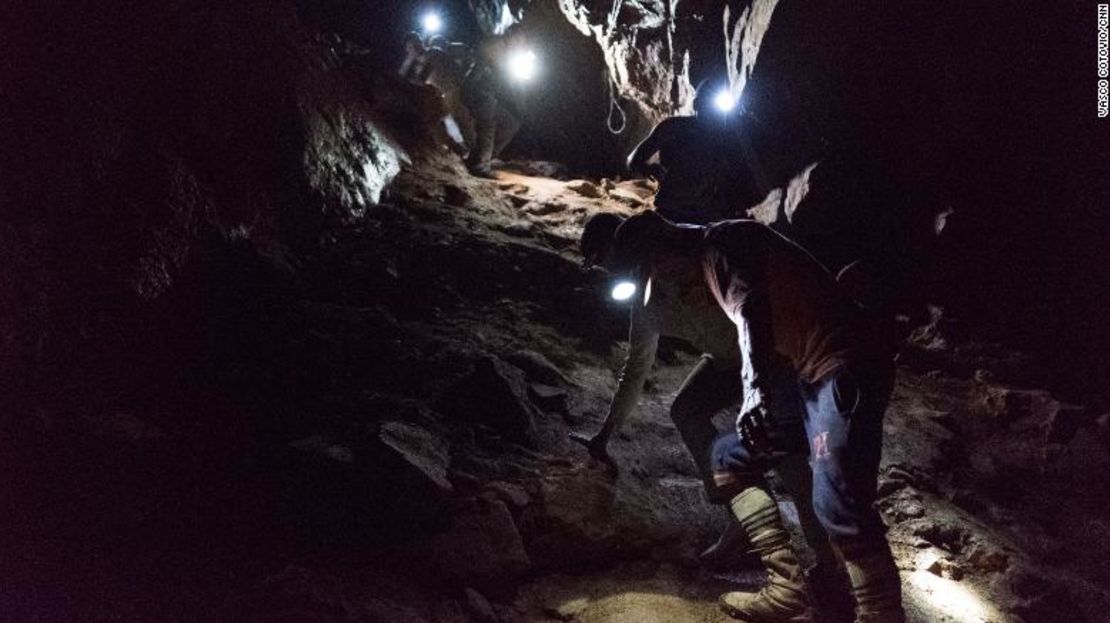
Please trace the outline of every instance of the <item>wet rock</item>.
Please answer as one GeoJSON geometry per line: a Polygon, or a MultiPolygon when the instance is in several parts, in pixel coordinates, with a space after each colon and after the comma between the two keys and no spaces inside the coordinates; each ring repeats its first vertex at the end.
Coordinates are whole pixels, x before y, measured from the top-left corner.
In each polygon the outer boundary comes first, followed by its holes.
{"type": "Polygon", "coordinates": [[[379,428],[379,437],[384,445],[396,453],[397,457],[407,465],[414,476],[426,479],[444,492],[450,492],[453,488],[447,477],[447,471],[450,460],[448,444],[446,440],[418,426],[403,422],[386,422],[379,428]]]}
{"type": "Polygon", "coordinates": [[[484,488],[512,509],[518,509],[526,507],[531,501],[531,497],[522,485],[499,481],[490,483],[484,488]]]}
{"type": "Polygon", "coordinates": [[[922,569],[940,577],[957,581],[963,578],[965,574],[964,568],[957,562],[945,556],[937,555],[927,555],[921,566],[922,569]]]}
{"type": "Polygon", "coordinates": [[[976,543],[969,550],[966,557],[969,565],[977,571],[986,572],[1001,572],[1006,570],[1009,566],[1010,557],[1005,552],[982,543],[976,543]]]}
{"type": "Polygon", "coordinates": [[[516,195],[508,195],[507,197],[510,203],[516,208],[522,208],[532,202],[527,196],[516,195]]]}
{"type": "Polygon", "coordinates": [[[961,554],[969,541],[970,536],[966,528],[962,525],[946,521],[919,520],[918,524],[914,526],[912,533],[913,535],[924,539],[933,545],[948,552],[955,554],[961,554]]]}
{"type": "Polygon", "coordinates": [[[529,380],[553,386],[570,384],[570,382],[560,369],[541,353],[531,350],[519,350],[506,355],[505,359],[525,372],[529,380]]]}
{"type": "Polygon", "coordinates": [[[526,185],[518,182],[498,182],[497,184],[500,189],[509,196],[522,195],[528,194],[530,188],[526,185]]]}
{"type": "Polygon", "coordinates": [[[450,481],[457,491],[464,493],[472,493],[478,491],[482,486],[482,480],[477,476],[468,472],[455,469],[452,469],[448,477],[450,481]]]}
{"type": "Polygon", "coordinates": [[[578,180],[567,183],[566,187],[568,190],[588,198],[597,199],[603,198],[605,194],[603,190],[593,183],[586,180],[578,180]]]}
{"type": "Polygon", "coordinates": [[[498,594],[503,594],[513,581],[528,571],[533,566],[510,512],[503,502],[473,498],[455,517],[451,528],[445,533],[433,536],[428,543],[429,558],[440,572],[452,580],[498,594]]]}
{"type": "Polygon", "coordinates": [[[314,435],[289,443],[290,447],[300,452],[326,460],[353,465],[355,461],[354,452],[350,447],[323,435],[314,435]]]}
{"type": "Polygon", "coordinates": [[[935,492],[937,488],[935,478],[923,469],[914,465],[893,463],[886,466],[883,474],[880,478],[880,496],[888,494],[906,485],[911,485],[923,491],[935,492]]]}
{"type": "Polygon", "coordinates": [[[487,356],[478,361],[472,373],[457,382],[442,395],[438,403],[438,409],[454,421],[485,425],[518,441],[528,441],[534,436],[537,410],[530,400],[525,374],[521,369],[495,356],[487,356]]]}
{"type": "Polygon", "coordinates": [[[746,213],[748,217],[768,226],[773,225],[779,222],[782,211],[782,204],[784,191],[781,189],[774,189],[758,204],[747,209],[746,213]]]}
{"type": "Polygon", "coordinates": [[[617,188],[609,192],[609,197],[631,208],[636,209],[642,208],[648,206],[648,201],[644,198],[632,191],[621,188],[617,188]]]}
{"type": "Polygon", "coordinates": [[[467,586],[464,591],[467,610],[479,623],[498,623],[500,619],[489,601],[479,592],[467,586]]]}
{"type": "Polygon", "coordinates": [[[452,184],[447,184],[444,188],[444,202],[449,205],[459,207],[465,206],[471,199],[470,193],[458,185],[452,184]]]}
{"type": "Polygon", "coordinates": [[[514,161],[506,163],[504,167],[506,169],[516,171],[525,175],[536,177],[543,177],[555,179],[566,179],[568,176],[568,171],[566,166],[557,162],[543,161],[533,161],[514,161]]]}
{"type": "Polygon", "coordinates": [[[529,386],[530,394],[534,399],[536,404],[542,408],[549,411],[566,413],[567,407],[567,391],[561,388],[537,383],[534,383],[529,386]]]}
{"type": "Polygon", "coordinates": [[[921,517],[925,515],[925,509],[923,505],[920,501],[909,496],[898,496],[884,502],[884,511],[894,522],[900,522],[921,517]]]}
{"type": "Polygon", "coordinates": [[[526,238],[530,237],[535,233],[535,229],[532,223],[527,221],[515,221],[499,229],[512,237],[526,238]]]}
{"type": "Polygon", "coordinates": [[[544,202],[533,202],[524,207],[523,211],[529,214],[540,216],[545,216],[560,213],[566,211],[569,206],[559,201],[551,200],[544,202]]]}

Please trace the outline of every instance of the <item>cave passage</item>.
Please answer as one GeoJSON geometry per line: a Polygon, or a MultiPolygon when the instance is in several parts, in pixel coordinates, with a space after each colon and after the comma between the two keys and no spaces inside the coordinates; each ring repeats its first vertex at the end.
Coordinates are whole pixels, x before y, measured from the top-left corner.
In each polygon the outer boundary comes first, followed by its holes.
{"type": "MultiPolygon", "coordinates": [[[[812,482],[838,433],[872,439],[846,465],[878,460],[874,507],[892,555],[907,622],[1099,622],[1110,609],[1110,502],[1102,475],[1110,468],[1110,363],[1106,124],[1092,114],[1094,74],[1078,61],[1095,56],[1097,16],[1065,2],[1005,12],[951,0],[919,5],[823,1],[338,0],[58,2],[0,10],[0,396],[0,621],[69,621],[726,623],[721,595],[763,587],[768,575],[755,550],[794,551],[820,621],[854,621],[849,584],[813,516],[812,482]],[[773,495],[755,512],[734,511],[752,484],[708,459],[761,392],[775,421],[841,415],[849,423],[795,435],[791,459],[749,476],[773,495]],[[811,351],[867,334],[868,371],[806,394],[789,364],[809,388],[839,376],[811,351]],[[780,518],[786,532],[756,546],[741,537],[736,515],[780,518]],[[895,376],[881,426],[857,424],[880,388],[879,358],[895,376]],[[660,228],[657,213],[682,223],[733,222],[708,239],[660,228]],[[769,293],[766,313],[754,304],[728,315],[750,291],[769,293]]],[[[826,518],[852,499],[826,482],[816,512],[826,518]]],[[[788,444],[776,429],[768,442],[777,458],[788,444]]]]}

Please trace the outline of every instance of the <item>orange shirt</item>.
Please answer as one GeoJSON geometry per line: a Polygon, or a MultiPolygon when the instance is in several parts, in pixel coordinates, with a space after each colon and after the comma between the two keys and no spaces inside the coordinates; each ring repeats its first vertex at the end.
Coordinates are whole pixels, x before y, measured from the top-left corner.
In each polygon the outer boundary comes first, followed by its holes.
{"type": "Polygon", "coordinates": [[[722,308],[734,323],[748,322],[751,344],[740,344],[758,375],[774,354],[786,358],[802,381],[814,382],[847,363],[874,355],[873,341],[858,307],[841,292],[834,278],[805,250],[762,224],[745,220],[724,222],[708,228],[705,235],[706,248],[703,258],[703,268],[708,286],[722,308]]]}

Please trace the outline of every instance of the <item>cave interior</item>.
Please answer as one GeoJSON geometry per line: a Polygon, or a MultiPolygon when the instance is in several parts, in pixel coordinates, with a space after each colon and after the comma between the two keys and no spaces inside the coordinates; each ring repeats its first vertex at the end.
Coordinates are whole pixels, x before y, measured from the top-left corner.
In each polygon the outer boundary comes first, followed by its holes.
{"type": "MultiPolygon", "coordinates": [[[[762,197],[738,211],[798,242],[832,272],[867,259],[900,331],[896,386],[886,415],[877,502],[900,573],[908,621],[1110,622],[1110,254],[1110,126],[1094,112],[1096,17],[1091,2],[1003,6],[961,1],[701,0],[165,0],[158,2],[57,0],[0,7],[0,419],[0,550],[0,619],[7,621],[705,622],[730,620],[716,605],[720,592],[758,587],[763,571],[742,552],[722,567],[708,568],[697,559],[731,519],[708,501],[669,414],[671,401],[701,354],[688,343],[664,337],[638,410],[610,445],[615,467],[594,462],[567,434],[595,431],[605,417],[627,349],[629,307],[608,297],[609,275],[583,266],[578,243],[586,219],[602,211],[630,216],[650,209],[660,182],[629,172],[626,157],[665,118],[691,114],[696,88],[727,89],[737,105],[726,123],[745,123],[747,170],[762,197]],[[443,92],[398,76],[408,31],[430,35],[430,13],[447,40],[473,45],[512,33],[536,55],[535,77],[507,88],[521,125],[486,178],[473,175],[442,138],[443,92]]],[[[776,486],[779,508],[790,518],[795,501],[776,486]]],[[[714,419],[722,429],[735,420],[736,405],[714,419]]]]}

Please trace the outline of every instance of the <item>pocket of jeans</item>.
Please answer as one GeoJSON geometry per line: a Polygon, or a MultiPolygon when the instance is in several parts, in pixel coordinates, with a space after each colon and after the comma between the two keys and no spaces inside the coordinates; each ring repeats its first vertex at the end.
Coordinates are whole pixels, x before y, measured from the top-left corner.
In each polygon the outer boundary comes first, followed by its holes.
{"type": "Polygon", "coordinates": [[[861,402],[862,394],[857,379],[850,373],[840,373],[833,381],[833,395],[836,408],[841,415],[849,416],[857,410],[861,402]]]}

